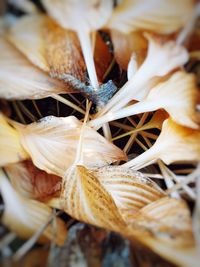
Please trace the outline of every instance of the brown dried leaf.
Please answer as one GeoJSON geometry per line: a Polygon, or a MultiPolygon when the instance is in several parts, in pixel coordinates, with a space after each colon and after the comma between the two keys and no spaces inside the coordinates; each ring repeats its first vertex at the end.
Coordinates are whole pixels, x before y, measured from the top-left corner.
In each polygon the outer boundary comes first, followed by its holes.
{"type": "Polygon", "coordinates": [[[18,193],[28,198],[37,199],[41,201],[45,201],[49,199],[50,198],[57,196],[58,192],[60,192],[61,186],[61,177],[55,176],[57,175],[48,174],[34,166],[32,162],[30,161],[24,161],[24,162],[12,164],[8,165],[5,169],[7,174],[8,175],[12,185],[18,193]]]}

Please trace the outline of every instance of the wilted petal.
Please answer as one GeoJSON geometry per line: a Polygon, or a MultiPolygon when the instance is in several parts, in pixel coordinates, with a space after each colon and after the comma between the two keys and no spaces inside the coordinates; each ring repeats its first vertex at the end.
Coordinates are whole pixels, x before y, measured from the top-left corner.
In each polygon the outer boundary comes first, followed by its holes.
{"type": "MultiPolygon", "coordinates": [[[[35,99],[47,97],[55,93],[64,93],[68,91],[64,83],[50,77],[47,74],[31,64],[26,58],[4,39],[2,37],[0,40],[0,50],[3,51],[0,58],[0,97],[7,99],[35,99]]],[[[69,90],[73,92],[73,89],[69,90]]]]}
{"type": "Polygon", "coordinates": [[[148,34],[144,36],[146,36],[149,42],[147,56],[141,66],[135,74],[129,80],[115,95],[101,111],[97,115],[99,116],[104,114],[109,111],[116,111],[127,105],[131,100],[136,100],[140,101],[144,99],[148,94],[152,87],[156,84],[151,80],[157,76],[163,77],[175,69],[181,66],[187,62],[188,58],[188,54],[185,48],[176,44],[174,41],[170,41],[163,43],[148,34]]]}
{"type": "MultiPolygon", "coordinates": [[[[72,116],[66,118],[49,116],[49,117],[44,118],[40,121],[27,125],[13,123],[19,132],[21,138],[20,140],[26,150],[29,154],[32,160],[37,167],[49,173],[55,174],[59,176],[63,176],[65,172],[71,165],[75,161],[76,151],[78,145],[82,124],[79,120],[72,116]]],[[[125,160],[126,158],[125,154],[119,148],[115,146],[94,130],[86,126],[85,131],[83,145],[83,161],[86,166],[99,166],[106,165],[118,160],[125,160]]]]}
{"type": "Polygon", "coordinates": [[[139,169],[152,163],[158,161],[156,160],[161,159],[167,164],[180,161],[195,162],[200,160],[200,131],[189,128],[187,128],[177,124],[170,119],[167,119],[163,124],[161,133],[153,146],[145,152],[139,156],[132,160],[124,164],[124,166],[129,167],[136,169],[139,169]]]}
{"type": "MultiPolygon", "coordinates": [[[[40,202],[33,200],[27,199],[21,196],[14,190],[9,182],[6,178],[2,170],[1,169],[0,176],[0,188],[5,206],[5,208],[2,219],[2,223],[6,225],[12,231],[22,238],[27,239],[31,237],[34,234],[45,224],[46,224],[52,214],[52,209],[40,202]]],[[[66,236],[66,228],[64,222],[60,219],[56,217],[56,224],[55,241],[58,245],[62,245],[64,243],[66,236]]],[[[54,240],[54,230],[50,224],[43,233],[40,239],[40,242],[46,242],[49,240],[54,240]]]]}
{"type": "Polygon", "coordinates": [[[198,118],[196,108],[198,97],[198,91],[196,87],[195,77],[194,75],[179,71],[172,75],[167,81],[160,83],[152,89],[144,100],[137,103],[124,108],[118,111],[110,111],[105,115],[90,122],[90,126],[97,128],[104,123],[114,120],[146,112],[154,111],[160,109],[166,110],[174,121],[182,125],[193,128],[198,128],[198,118]]]}
{"type": "Polygon", "coordinates": [[[23,148],[20,142],[19,135],[17,131],[10,125],[9,124],[4,116],[0,112],[0,166],[4,166],[8,164],[20,161],[25,159],[29,157],[28,156],[26,152],[23,148]]]}
{"type": "Polygon", "coordinates": [[[157,33],[168,34],[174,32],[178,30],[186,24],[192,12],[194,5],[193,1],[189,0],[185,0],[181,1],[177,0],[139,0],[124,0],[115,8],[113,13],[107,25],[108,28],[115,29],[125,33],[129,33],[134,30],[147,30],[152,31],[157,33]]]}
{"type": "Polygon", "coordinates": [[[32,162],[30,161],[26,161],[22,162],[8,165],[5,169],[6,172],[9,177],[10,180],[12,185],[15,189],[18,192],[22,195],[28,198],[37,199],[41,201],[45,201],[51,198],[56,196],[59,191],[60,193],[61,185],[61,177],[55,176],[57,175],[48,174],[44,171],[41,170],[34,166],[32,162]]]}

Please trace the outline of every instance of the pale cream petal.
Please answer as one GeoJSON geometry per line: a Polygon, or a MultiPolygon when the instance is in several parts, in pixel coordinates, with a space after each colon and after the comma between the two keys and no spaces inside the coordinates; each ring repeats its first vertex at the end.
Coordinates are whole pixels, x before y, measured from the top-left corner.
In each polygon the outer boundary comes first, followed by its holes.
{"type": "MultiPolygon", "coordinates": [[[[76,150],[78,145],[82,124],[79,120],[72,116],[66,118],[49,116],[50,117],[43,118],[41,121],[30,124],[31,125],[14,124],[18,131],[21,138],[20,140],[26,150],[37,167],[49,173],[55,174],[59,176],[63,176],[65,172],[74,162],[76,155],[76,150]]],[[[108,141],[102,136],[94,130],[86,126],[83,141],[83,163],[87,166],[100,166],[107,165],[118,160],[126,160],[126,157],[123,151],[108,141]]]]}
{"type": "Polygon", "coordinates": [[[152,31],[157,33],[168,34],[176,31],[183,27],[187,22],[191,15],[192,11],[194,7],[194,1],[188,0],[179,1],[179,0],[129,0],[123,0],[114,10],[112,16],[109,21],[107,25],[108,28],[115,29],[125,33],[128,33],[134,30],[147,30],[152,31]]]}
{"type": "Polygon", "coordinates": [[[0,166],[4,166],[8,164],[20,161],[25,159],[29,157],[21,145],[18,132],[10,125],[9,124],[3,114],[0,113],[0,166]]]}
{"type": "Polygon", "coordinates": [[[188,60],[188,54],[185,48],[177,44],[173,41],[168,41],[163,43],[159,40],[148,34],[144,35],[146,36],[149,42],[147,56],[141,66],[129,80],[112,98],[104,108],[97,113],[97,117],[101,116],[109,111],[115,111],[119,110],[124,107],[132,100],[136,100],[140,101],[144,99],[148,94],[153,86],[155,86],[155,82],[152,81],[156,76],[163,77],[168,74],[173,70],[180,67],[185,64],[188,60]]]}
{"type": "Polygon", "coordinates": [[[75,0],[70,1],[60,0],[55,1],[53,0],[42,0],[43,3],[48,12],[52,17],[56,19],[59,24],[64,28],[71,29],[75,31],[79,31],[79,29],[83,31],[89,32],[97,30],[103,27],[103,26],[107,21],[112,12],[112,8],[113,4],[111,0],[87,0],[83,1],[75,0]]]}
{"type": "Polygon", "coordinates": [[[198,91],[196,85],[195,77],[193,74],[189,74],[181,71],[175,73],[167,80],[159,84],[151,90],[145,99],[135,104],[130,105],[117,111],[110,111],[105,115],[99,118],[95,119],[90,122],[90,126],[97,128],[109,121],[123,118],[141,113],[154,111],[159,109],[163,109],[168,112],[168,113],[175,122],[185,126],[197,129],[199,128],[198,121],[198,116],[196,111],[196,107],[198,98],[198,91]]]}
{"type": "Polygon", "coordinates": [[[135,169],[139,169],[143,167],[151,164],[161,158],[167,165],[174,162],[184,161],[189,162],[196,162],[200,160],[200,131],[189,128],[187,128],[177,124],[170,119],[167,119],[163,124],[161,133],[153,146],[145,152],[139,156],[128,162],[123,165],[126,167],[130,167],[135,169]]]}

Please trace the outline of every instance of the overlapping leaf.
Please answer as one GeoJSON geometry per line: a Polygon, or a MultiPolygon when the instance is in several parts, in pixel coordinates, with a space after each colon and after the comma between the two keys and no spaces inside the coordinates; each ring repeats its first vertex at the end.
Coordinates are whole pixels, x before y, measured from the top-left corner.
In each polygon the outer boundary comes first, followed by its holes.
{"type": "MultiPolygon", "coordinates": [[[[36,166],[41,169],[49,173],[55,174],[62,177],[66,171],[74,161],[79,140],[82,124],[76,117],[70,116],[65,118],[49,116],[38,122],[27,125],[17,124],[13,122],[20,135],[20,141],[36,166]]],[[[108,141],[94,130],[86,126],[83,145],[83,161],[86,166],[101,166],[106,165],[118,160],[126,160],[126,157],[123,151],[108,141]]]]}

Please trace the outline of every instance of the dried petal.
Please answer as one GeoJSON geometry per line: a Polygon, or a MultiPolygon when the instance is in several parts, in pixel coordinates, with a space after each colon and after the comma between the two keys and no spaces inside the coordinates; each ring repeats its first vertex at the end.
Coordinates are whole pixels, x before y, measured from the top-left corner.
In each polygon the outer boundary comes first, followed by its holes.
{"type": "Polygon", "coordinates": [[[90,122],[90,125],[97,128],[103,124],[110,121],[146,112],[154,111],[161,108],[167,111],[173,120],[178,123],[185,126],[193,128],[198,128],[198,117],[196,111],[196,107],[197,101],[198,91],[196,87],[195,76],[181,71],[180,71],[173,74],[167,81],[160,83],[152,89],[144,100],[137,103],[124,108],[118,111],[110,111],[105,115],[90,122]]]}
{"type": "Polygon", "coordinates": [[[148,38],[149,43],[147,56],[145,60],[141,66],[135,74],[130,79],[117,93],[109,102],[98,114],[98,116],[102,115],[109,111],[116,111],[127,105],[131,100],[136,100],[140,101],[144,99],[148,94],[151,88],[155,85],[151,80],[157,76],[164,76],[169,73],[173,70],[181,66],[187,62],[188,58],[188,54],[185,48],[178,45],[173,41],[169,41],[165,43],[161,43],[156,39],[151,36],[146,34],[145,36],[148,38]]]}
{"type": "MultiPolygon", "coordinates": [[[[55,174],[59,176],[63,176],[65,172],[71,165],[75,161],[76,151],[78,145],[82,124],[79,120],[72,116],[66,118],[49,116],[49,117],[44,118],[40,121],[29,125],[14,124],[22,138],[20,140],[26,150],[30,155],[35,165],[46,172],[55,174]]],[[[125,154],[118,148],[108,141],[94,130],[86,126],[84,137],[83,146],[83,161],[86,166],[99,166],[106,165],[118,160],[125,160],[126,158],[125,154]]]]}
{"type": "MultiPolygon", "coordinates": [[[[22,238],[27,239],[31,237],[41,227],[49,220],[52,213],[51,209],[43,203],[33,200],[27,199],[18,194],[12,187],[8,180],[6,178],[2,170],[1,169],[0,176],[0,185],[1,191],[5,206],[5,209],[3,214],[2,221],[7,227],[18,235],[22,238]]],[[[56,232],[55,241],[58,245],[62,245],[66,237],[66,228],[64,222],[60,219],[56,217],[56,232]]],[[[54,239],[54,230],[50,224],[43,233],[41,237],[40,242],[46,242],[54,239]]]]}
{"type": "Polygon", "coordinates": [[[0,166],[4,166],[11,163],[18,162],[18,161],[26,159],[28,156],[21,144],[20,141],[18,132],[10,125],[9,124],[4,116],[0,113],[0,166]]]}
{"type": "Polygon", "coordinates": [[[186,161],[190,162],[195,161],[200,161],[200,142],[199,144],[200,136],[200,131],[184,127],[175,123],[171,119],[167,119],[163,124],[161,133],[153,146],[148,150],[139,156],[123,165],[130,168],[139,169],[151,164],[151,163],[155,162],[159,159],[161,159],[167,164],[180,161],[186,161]]]}
{"type": "Polygon", "coordinates": [[[125,33],[129,33],[134,30],[147,30],[152,31],[157,33],[168,34],[174,32],[178,30],[186,24],[191,15],[194,6],[194,2],[190,0],[185,0],[181,1],[177,0],[160,0],[124,0],[115,8],[113,13],[107,25],[108,28],[115,29],[125,33]]]}

